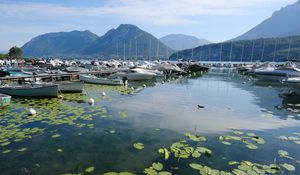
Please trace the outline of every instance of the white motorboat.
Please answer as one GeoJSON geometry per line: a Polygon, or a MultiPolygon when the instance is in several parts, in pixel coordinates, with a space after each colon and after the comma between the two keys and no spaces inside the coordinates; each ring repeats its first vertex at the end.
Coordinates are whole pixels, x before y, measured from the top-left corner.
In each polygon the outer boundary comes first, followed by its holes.
{"type": "Polygon", "coordinates": [[[277,68],[272,67],[268,67],[255,70],[254,72],[257,78],[258,79],[264,81],[277,81],[281,82],[283,80],[287,78],[294,77],[299,77],[300,75],[300,70],[295,64],[291,64],[291,63],[285,66],[277,68]]]}
{"type": "Polygon", "coordinates": [[[285,80],[284,81],[296,94],[300,95],[300,77],[294,77],[292,78],[288,78],[285,80]]]}
{"type": "Polygon", "coordinates": [[[97,77],[93,75],[86,75],[80,74],[79,77],[80,80],[87,83],[97,84],[110,85],[123,85],[123,84],[122,80],[118,79],[109,78],[97,77]]]}
{"type": "Polygon", "coordinates": [[[157,74],[153,72],[148,71],[143,69],[137,68],[133,68],[135,69],[130,69],[118,72],[111,75],[109,76],[112,78],[118,78],[130,80],[148,80],[154,78],[157,74]]]}

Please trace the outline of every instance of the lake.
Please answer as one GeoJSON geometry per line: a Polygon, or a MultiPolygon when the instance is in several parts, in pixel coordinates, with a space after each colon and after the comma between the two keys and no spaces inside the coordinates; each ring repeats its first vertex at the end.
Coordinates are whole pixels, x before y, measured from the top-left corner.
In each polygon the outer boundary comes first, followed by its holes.
{"type": "Polygon", "coordinates": [[[112,87],[86,84],[84,94],[63,94],[64,99],[31,99],[13,98],[10,106],[2,109],[0,113],[0,175],[21,174],[45,174],[49,175],[64,174],[105,174],[109,175],[124,174],[157,174],[162,175],[233,174],[239,175],[248,174],[300,174],[300,121],[300,97],[279,97],[280,92],[285,89],[284,85],[257,83],[246,76],[241,75],[227,69],[215,69],[205,75],[197,74],[181,77],[138,82],[130,82],[129,87],[134,86],[136,90],[124,87],[112,87]],[[28,115],[29,108],[34,108],[38,113],[34,116],[28,115]],[[95,99],[95,104],[90,106],[87,102],[89,98],[95,99]],[[101,92],[107,92],[104,97],[101,92]]]}

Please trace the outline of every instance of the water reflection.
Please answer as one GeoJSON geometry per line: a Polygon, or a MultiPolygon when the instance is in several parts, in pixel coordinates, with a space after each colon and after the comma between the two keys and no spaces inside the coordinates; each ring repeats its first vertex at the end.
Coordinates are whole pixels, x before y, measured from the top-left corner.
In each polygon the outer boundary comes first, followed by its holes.
{"type": "Polygon", "coordinates": [[[287,115],[283,112],[274,108],[277,105],[281,103],[282,99],[278,97],[278,92],[276,89],[261,87],[248,83],[243,83],[242,79],[237,80],[238,75],[227,74],[229,76],[222,76],[210,73],[201,78],[196,79],[180,78],[176,84],[171,83],[164,85],[159,84],[154,88],[146,89],[138,95],[129,98],[125,97],[113,104],[113,107],[120,110],[127,110],[129,114],[133,118],[130,122],[149,127],[153,127],[157,126],[177,131],[192,130],[196,130],[200,132],[215,133],[227,131],[231,128],[260,130],[280,128],[299,124],[299,122],[291,119],[285,120],[287,115]],[[274,117],[268,118],[262,116],[267,111],[272,111],[274,117]],[[205,109],[197,109],[198,104],[205,106],[205,109]]]}

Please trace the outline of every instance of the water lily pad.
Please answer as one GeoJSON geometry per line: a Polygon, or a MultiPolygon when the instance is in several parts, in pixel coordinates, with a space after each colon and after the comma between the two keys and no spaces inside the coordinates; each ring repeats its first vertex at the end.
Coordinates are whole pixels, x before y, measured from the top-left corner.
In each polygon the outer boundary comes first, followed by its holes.
{"type": "Polygon", "coordinates": [[[189,166],[194,169],[197,170],[199,170],[203,168],[204,167],[200,164],[194,163],[190,163],[189,166]]]}
{"type": "Polygon", "coordinates": [[[172,175],[172,173],[167,171],[161,171],[163,172],[159,172],[158,175],[172,175]]]}
{"type": "Polygon", "coordinates": [[[87,173],[90,173],[94,171],[95,169],[95,167],[89,167],[85,169],[86,174],[87,173]]]}
{"type": "Polygon", "coordinates": [[[20,148],[22,149],[18,149],[17,151],[22,152],[27,150],[27,148],[20,148]]]}
{"type": "Polygon", "coordinates": [[[6,154],[11,152],[11,150],[5,150],[1,152],[4,154],[6,154]]]}
{"type": "Polygon", "coordinates": [[[140,150],[144,148],[144,144],[142,143],[134,143],[133,147],[134,145],[134,149],[135,148],[140,150]]]}
{"type": "Polygon", "coordinates": [[[159,162],[155,162],[157,163],[153,163],[152,166],[155,170],[160,171],[163,169],[163,165],[159,162]]]}
{"type": "Polygon", "coordinates": [[[295,167],[293,165],[285,163],[286,164],[281,164],[282,167],[289,171],[295,171],[295,167]]]}
{"type": "Polygon", "coordinates": [[[129,172],[120,172],[119,175],[135,175],[133,173],[129,172]]]}
{"type": "Polygon", "coordinates": [[[116,172],[107,172],[102,175],[118,175],[118,173],[116,172]]]}
{"type": "Polygon", "coordinates": [[[61,136],[60,134],[55,134],[51,136],[53,138],[57,138],[61,136]]]}

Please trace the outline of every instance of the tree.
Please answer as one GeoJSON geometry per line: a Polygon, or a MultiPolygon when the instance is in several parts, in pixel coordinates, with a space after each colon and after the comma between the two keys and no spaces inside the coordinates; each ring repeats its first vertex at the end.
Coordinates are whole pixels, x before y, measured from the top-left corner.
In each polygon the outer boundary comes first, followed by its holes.
{"type": "Polygon", "coordinates": [[[22,49],[15,46],[10,49],[8,54],[11,59],[22,59],[23,57],[23,53],[22,49]]]}

